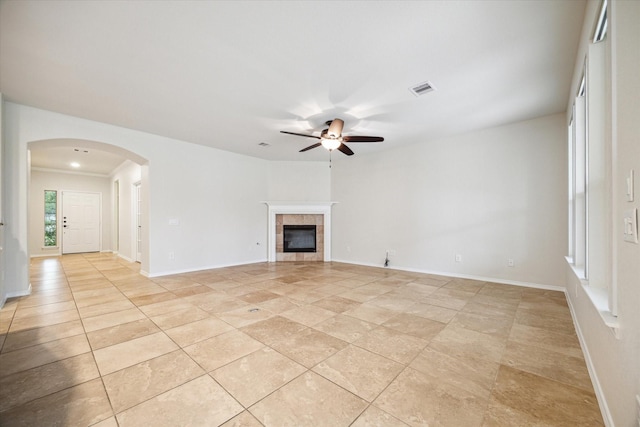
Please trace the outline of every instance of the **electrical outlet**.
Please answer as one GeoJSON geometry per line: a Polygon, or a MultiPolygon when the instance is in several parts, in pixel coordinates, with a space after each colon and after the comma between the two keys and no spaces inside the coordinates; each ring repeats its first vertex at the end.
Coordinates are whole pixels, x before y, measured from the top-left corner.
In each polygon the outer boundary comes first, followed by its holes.
{"type": "Polygon", "coordinates": [[[168,257],[169,255],[169,260],[174,260],[175,258],[175,253],[173,252],[169,252],[168,257]]]}
{"type": "Polygon", "coordinates": [[[392,249],[390,249],[389,251],[388,249],[389,256],[395,256],[396,254],[396,250],[392,249]]]}
{"type": "Polygon", "coordinates": [[[514,260],[510,258],[510,259],[507,260],[507,263],[508,267],[514,267],[514,260]]]}
{"type": "Polygon", "coordinates": [[[456,254],[455,257],[455,262],[460,263],[462,262],[462,255],[460,254],[456,254]]]}

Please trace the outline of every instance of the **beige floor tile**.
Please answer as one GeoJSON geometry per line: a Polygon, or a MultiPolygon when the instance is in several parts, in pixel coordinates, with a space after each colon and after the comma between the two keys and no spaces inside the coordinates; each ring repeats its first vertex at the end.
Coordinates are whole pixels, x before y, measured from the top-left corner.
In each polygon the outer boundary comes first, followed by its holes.
{"type": "Polygon", "coordinates": [[[371,404],[350,427],[406,427],[409,425],[376,407],[371,404]]]}
{"type": "Polygon", "coordinates": [[[280,341],[276,341],[270,344],[273,348],[297,362],[309,368],[314,366],[347,346],[348,343],[339,339],[314,329],[308,328],[280,341]]]}
{"type": "Polygon", "coordinates": [[[535,343],[536,346],[572,357],[584,358],[579,340],[576,335],[569,335],[546,330],[545,329],[522,325],[516,323],[512,327],[511,332],[509,336],[509,340],[525,344],[535,343]]]}
{"type": "Polygon", "coordinates": [[[32,316],[38,316],[46,314],[59,312],[63,311],[74,310],[76,307],[74,301],[64,301],[66,302],[61,302],[30,307],[20,307],[16,310],[14,315],[14,319],[19,319],[32,316]]]}
{"type": "Polygon", "coordinates": [[[368,301],[367,302],[368,305],[371,305],[397,312],[403,312],[415,304],[415,300],[394,295],[390,294],[384,294],[368,301]]]}
{"type": "Polygon", "coordinates": [[[236,360],[246,355],[258,350],[264,346],[261,342],[257,341],[246,334],[236,330],[224,334],[216,336],[187,347],[183,350],[188,354],[201,366],[208,372],[218,368],[236,360]]]}
{"type": "Polygon", "coordinates": [[[469,330],[464,328],[448,326],[430,342],[429,347],[433,349],[457,358],[464,360],[486,360],[496,362],[500,362],[506,346],[506,339],[501,338],[469,330]]]}
{"type": "Polygon", "coordinates": [[[130,301],[139,307],[141,306],[158,303],[171,300],[178,299],[178,296],[173,293],[165,291],[166,292],[155,293],[137,296],[128,295],[130,301]]]}
{"type": "Polygon", "coordinates": [[[448,323],[451,325],[461,327],[478,332],[499,337],[507,337],[511,330],[513,323],[513,319],[509,318],[502,318],[465,312],[460,312],[448,323]]]}
{"type": "Polygon", "coordinates": [[[480,302],[476,301],[477,297],[476,297],[466,305],[461,312],[469,313],[506,319],[514,319],[517,310],[517,306],[503,305],[499,305],[488,303],[484,297],[484,302],[480,302]]]}
{"type": "Polygon", "coordinates": [[[118,425],[115,416],[111,417],[92,425],[91,427],[118,427],[118,425]]]}
{"type": "Polygon", "coordinates": [[[277,298],[272,299],[256,304],[259,307],[267,310],[275,314],[281,313],[303,305],[304,303],[281,296],[277,298]]]}
{"type": "Polygon", "coordinates": [[[117,344],[94,351],[94,355],[99,369],[103,376],[116,371],[173,351],[177,350],[178,346],[162,332],[152,334],[117,344]]]}
{"type": "Polygon", "coordinates": [[[221,320],[214,317],[208,316],[209,317],[193,322],[189,323],[170,329],[165,330],[166,334],[181,347],[185,347],[235,329],[233,327],[221,320]]]}
{"type": "Polygon", "coordinates": [[[498,362],[487,361],[479,359],[468,360],[455,358],[443,353],[428,348],[423,351],[411,362],[410,367],[438,380],[468,391],[481,398],[488,399],[490,395],[498,370],[499,366],[498,362]]]}
{"type": "Polygon", "coordinates": [[[1,414],[2,424],[8,426],[22,426],[26,427],[35,426],[89,426],[106,419],[113,415],[106,393],[100,379],[95,379],[24,404],[1,414]]]}
{"type": "Polygon", "coordinates": [[[306,326],[313,326],[336,315],[335,312],[318,307],[314,305],[305,305],[285,312],[281,313],[282,316],[306,326]]]}
{"type": "Polygon", "coordinates": [[[172,300],[146,305],[139,307],[142,312],[149,317],[151,317],[169,313],[175,311],[187,309],[192,309],[194,306],[188,302],[183,299],[172,299],[172,300]]]}
{"type": "Polygon", "coordinates": [[[345,315],[379,325],[398,315],[398,312],[365,303],[359,305],[344,312],[345,315]]]}
{"type": "Polygon", "coordinates": [[[125,300],[119,300],[114,302],[110,302],[83,307],[80,307],[78,310],[82,318],[86,318],[91,317],[98,316],[119,311],[135,308],[136,306],[128,300],[124,299],[125,300]]]}
{"type": "Polygon", "coordinates": [[[27,317],[20,319],[14,319],[9,330],[10,333],[24,330],[43,327],[77,320],[80,318],[77,310],[75,309],[70,310],[34,316],[27,317]]]}
{"type": "Polygon", "coordinates": [[[126,368],[103,377],[105,387],[114,411],[118,413],[198,377],[204,374],[203,369],[181,350],[177,350],[126,368]]]}
{"type": "Polygon", "coordinates": [[[30,329],[18,332],[7,334],[2,351],[4,353],[27,347],[77,335],[84,334],[84,330],[80,320],[74,320],[74,321],[52,325],[34,329],[30,329]]]}
{"type": "Polygon", "coordinates": [[[36,345],[10,352],[0,354],[0,377],[23,371],[70,357],[89,352],[90,348],[89,344],[85,335],[78,335],[36,345]]]}
{"type": "Polygon", "coordinates": [[[290,382],[250,408],[250,412],[266,427],[297,426],[349,426],[367,406],[366,402],[322,377],[312,372],[307,372],[290,382]],[[318,402],[324,403],[320,406],[318,402]]]}
{"type": "Polygon", "coordinates": [[[570,335],[574,335],[576,334],[574,326],[569,313],[563,318],[559,318],[555,316],[549,316],[548,313],[538,311],[519,309],[516,313],[515,323],[522,325],[536,327],[559,333],[570,335]]]}
{"type": "Polygon", "coordinates": [[[449,323],[459,312],[455,310],[428,304],[421,303],[417,303],[404,310],[404,313],[414,315],[443,323],[449,323]]]}
{"type": "Polygon", "coordinates": [[[210,314],[196,307],[192,307],[150,317],[151,320],[163,330],[169,329],[189,323],[208,318],[210,314]]]}
{"type": "Polygon", "coordinates": [[[85,318],[83,320],[83,324],[86,331],[90,332],[111,327],[118,325],[135,321],[147,318],[137,307],[116,312],[109,313],[97,316],[85,318]]]}
{"type": "Polygon", "coordinates": [[[251,413],[247,411],[243,411],[243,412],[233,418],[225,423],[220,426],[222,427],[264,427],[251,413]]]}
{"type": "Polygon", "coordinates": [[[407,364],[417,356],[427,345],[428,341],[417,337],[401,333],[395,330],[383,327],[378,327],[352,343],[357,346],[378,354],[400,363],[407,364]]]}
{"type": "Polygon", "coordinates": [[[371,323],[345,315],[339,314],[331,318],[314,326],[314,329],[316,329],[339,339],[350,343],[355,341],[377,327],[376,324],[371,323]]]}
{"type": "Polygon", "coordinates": [[[263,348],[239,359],[227,365],[217,369],[209,374],[237,400],[245,407],[250,406],[306,371],[306,368],[268,347],[263,348]]]}
{"type": "Polygon", "coordinates": [[[274,293],[267,290],[254,290],[254,291],[242,295],[238,298],[250,304],[256,304],[264,302],[273,299],[280,298],[280,295],[274,293]]]}
{"type": "Polygon", "coordinates": [[[254,338],[266,344],[268,344],[285,339],[306,328],[306,326],[283,317],[279,316],[275,316],[263,321],[255,323],[241,329],[243,331],[254,338]]]}
{"type": "Polygon", "coordinates": [[[147,318],[134,321],[86,333],[93,351],[106,347],[155,333],[160,331],[158,327],[147,318]]]}
{"type": "Polygon", "coordinates": [[[408,424],[414,426],[425,426],[432,425],[473,427],[481,425],[487,403],[487,399],[481,399],[469,392],[449,385],[411,368],[406,368],[376,400],[373,405],[381,409],[408,424]]]}
{"type": "Polygon", "coordinates": [[[534,342],[529,345],[511,341],[508,343],[502,359],[502,364],[517,369],[531,373],[554,380],[586,390],[594,390],[591,381],[584,359],[563,355],[540,347],[534,342]]]}
{"type": "Polygon", "coordinates": [[[30,307],[67,301],[72,301],[73,299],[72,293],[70,291],[68,292],[61,293],[50,295],[34,295],[27,298],[21,298],[19,302],[19,307],[30,307]]]}
{"type": "Polygon", "coordinates": [[[429,341],[441,332],[445,328],[445,324],[422,317],[404,313],[399,314],[381,325],[407,334],[429,341]]]}
{"type": "Polygon", "coordinates": [[[355,301],[348,299],[335,295],[331,295],[331,296],[324,298],[313,303],[314,306],[322,308],[337,313],[342,313],[349,310],[353,309],[361,305],[361,304],[355,301]]]}
{"type": "Polygon", "coordinates": [[[218,317],[234,327],[239,328],[259,322],[270,318],[274,316],[274,313],[254,305],[248,305],[237,309],[223,312],[217,314],[218,317]]]}
{"type": "Polygon", "coordinates": [[[180,425],[215,426],[224,423],[244,410],[228,393],[209,376],[204,375],[142,403],[117,415],[117,419],[120,427],[151,425],[158,427],[172,427],[180,425]]]}
{"type": "Polygon", "coordinates": [[[349,346],[314,367],[313,371],[346,389],[369,402],[373,401],[391,382],[400,372],[404,367],[403,365],[381,356],[355,346],[349,346]]]}
{"type": "Polygon", "coordinates": [[[200,424],[233,426],[282,425],[428,425],[499,426],[603,425],[565,296],[560,292],[333,262],[257,263],[150,279],[139,275],[140,266],[109,254],[94,253],[31,260],[32,295],[9,299],[0,311],[0,412],[1,425],[80,425],[117,426],[103,383],[123,425],[175,424],[193,416],[200,424]],[[257,401],[247,410],[217,383],[214,375],[247,405],[257,401]],[[395,378],[382,369],[387,366],[404,368],[395,378]],[[371,405],[346,388],[374,400],[371,405]],[[132,300],[140,304],[140,319],[136,313],[132,300]],[[121,313],[129,313],[137,319],[132,321],[121,313]],[[93,379],[102,368],[102,380],[93,379]],[[85,332],[80,315],[91,331],[85,332]],[[225,401],[235,408],[226,412],[225,401]]]}
{"type": "Polygon", "coordinates": [[[84,354],[47,364],[0,378],[0,412],[4,411],[36,399],[76,385],[99,377],[99,373],[91,353],[84,354]]]}
{"type": "Polygon", "coordinates": [[[497,378],[484,425],[491,426],[524,425],[565,426],[600,426],[604,425],[594,394],[574,387],[505,366],[501,366],[497,378]]]}

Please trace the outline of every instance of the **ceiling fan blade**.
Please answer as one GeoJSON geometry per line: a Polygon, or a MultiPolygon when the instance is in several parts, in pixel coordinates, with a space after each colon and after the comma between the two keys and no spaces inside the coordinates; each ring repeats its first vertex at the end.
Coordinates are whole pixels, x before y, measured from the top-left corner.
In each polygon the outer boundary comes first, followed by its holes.
{"type": "Polygon", "coordinates": [[[320,143],[316,143],[301,150],[298,152],[304,152],[317,147],[323,145],[320,143]]]}
{"type": "Polygon", "coordinates": [[[343,139],[344,142],[358,143],[363,142],[380,142],[384,141],[384,137],[366,136],[344,136],[343,139]]]}
{"type": "Polygon", "coordinates": [[[331,123],[328,130],[328,135],[333,138],[338,138],[341,136],[342,128],[343,130],[344,121],[340,119],[336,118],[331,123]]]}
{"type": "Polygon", "coordinates": [[[354,152],[348,147],[344,144],[341,144],[337,149],[346,155],[350,156],[354,154],[354,152]]]}
{"type": "Polygon", "coordinates": [[[281,133],[293,135],[312,138],[319,139],[320,139],[320,137],[312,135],[298,133],[285,131],[280,131],[281,133]]]}

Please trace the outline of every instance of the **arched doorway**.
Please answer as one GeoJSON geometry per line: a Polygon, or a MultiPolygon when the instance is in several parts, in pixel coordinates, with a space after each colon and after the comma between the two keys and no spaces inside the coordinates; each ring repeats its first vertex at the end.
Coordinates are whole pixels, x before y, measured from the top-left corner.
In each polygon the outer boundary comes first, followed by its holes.
{"type": "MultiPolygon", "coordinates": [[[[148,244],[149,237],[146,232],[148,221],[148,204],[137,195],[137,199],[133,198],[134,183],[140,184],[139,190],[148,185],[148,173],[142,173],[148,166],[147,160],[136,154],[123,148],[102,142],[77,139],[50,139],[29,142],[29,218],[28,225],[29,251],[31,256],[44,256],[71,253],[67,244],[76,233],[71,233],[71,219],[64,209],[69,209],[65,202],[75,196],[76,200],[98,198],[98,216],[100,230],[94,234],[99,241],[98,250],[114,252],[128,261],[138,261],[142,263],[141,270],[146,271],[145,257],[140,254],[148,244]],[[56,196],[57,207],[48,211],[56,213],[48,219],[44,199],[47,192],[56,196]],[[46,242],[47,228],[57,231],[53,238],[46,242]]],[[[84,250],[96,246],[80,246],[79,252],[84,250]]],[[[91,207],[77,211],[93,212],[91,207]]]]}

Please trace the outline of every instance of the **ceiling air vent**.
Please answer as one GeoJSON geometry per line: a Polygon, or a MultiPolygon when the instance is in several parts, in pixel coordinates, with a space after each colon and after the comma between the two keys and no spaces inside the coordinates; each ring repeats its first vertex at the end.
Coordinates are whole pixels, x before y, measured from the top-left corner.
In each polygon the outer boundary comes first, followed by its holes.
{"type": "Polygon", "coordinates": [[[257,144],[260,146],[264,147],[268,147],[271,145],[265,142],[261,142],[257,144]]]}
{"type": "Polygon", "coordinates": [[[430,92],[434,91],[435,89],[431,82],[427,81],[419,84],[409,89],[415,96],[420,96],[430,92]]]}

